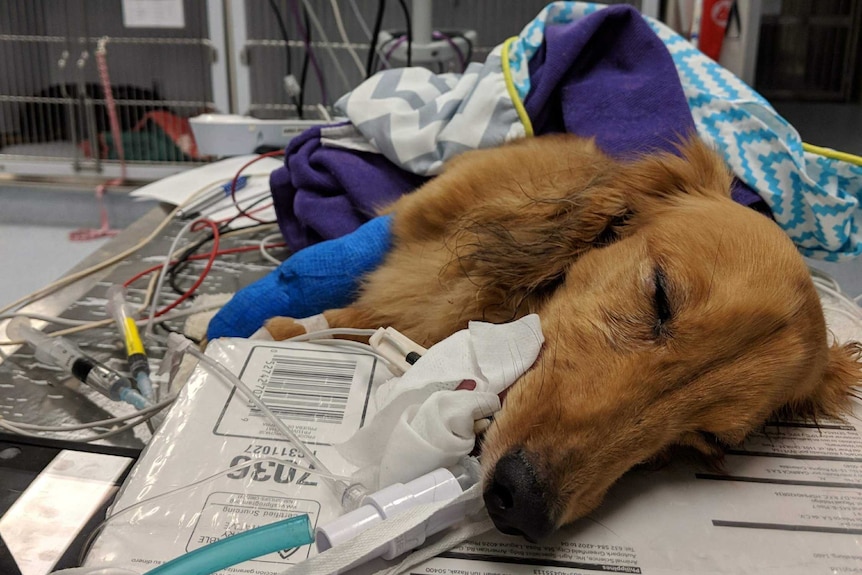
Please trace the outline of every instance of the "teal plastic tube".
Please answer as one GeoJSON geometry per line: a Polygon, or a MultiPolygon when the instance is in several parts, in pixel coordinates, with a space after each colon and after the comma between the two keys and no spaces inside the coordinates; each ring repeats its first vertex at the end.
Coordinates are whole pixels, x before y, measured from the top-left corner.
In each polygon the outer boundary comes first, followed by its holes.
{"type": "Polygon", "coordinates": [[[281,550],[293,548],[312,543],[314,539],[309,520],[307,515],[300,515],[250,530],[225,538],[176,558],[149,571],[144,575],[207,575],[251,559],[281,550]]]}

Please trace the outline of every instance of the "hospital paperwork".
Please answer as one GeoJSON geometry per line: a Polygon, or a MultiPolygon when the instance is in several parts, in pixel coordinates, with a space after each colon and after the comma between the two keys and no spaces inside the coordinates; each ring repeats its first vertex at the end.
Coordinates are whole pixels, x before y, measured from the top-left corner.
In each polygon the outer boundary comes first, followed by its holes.
{"type": "MultiPolygon", "coordinates": [[[[224,185],[230,182],[241,167],[259,156],[251,155],[230,158],[170,176],[144,186],[131,193],[132,197],[143,200],[154,200],[177,206],[187,200],[194,194],[201,190],[204,196],[214,191],[223,190],[224,185]]],[[[275,220],[275,214],[270,202],[261,201],[269,196],[269,176],[272,171],[282,165],[281,159],[265,158],[256,163],[242,174],[249,179],[236,194],[237,201],[245,209],[249,209],[254,203],[254,208],[267,207],[253,214],[260,220],[269,221],[275,220]]],[[[202,215],[214,221],[224,220],[236,214],[236,210],[228,193],[220,202],[210,205],[203,211],[202,215]]],[[[247,218],[241,218],[231,224],[233,228],[257,223],[247,218]]]]}

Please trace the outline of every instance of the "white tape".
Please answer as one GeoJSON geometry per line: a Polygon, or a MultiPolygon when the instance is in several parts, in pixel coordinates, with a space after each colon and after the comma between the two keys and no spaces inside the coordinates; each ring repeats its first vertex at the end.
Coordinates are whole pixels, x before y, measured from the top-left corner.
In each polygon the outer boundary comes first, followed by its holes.
{"type": "Polygon", "coordinates": [[[262,326],[249,337],[249,339],[258,340],[273,341],[274,339],[272,335],[265,326],[262,326]]]}
{"type": "Polygon", "coordinates": [[[293,320],[302,326],[306,329],[306,333],[310,333],[331,328],[323,313],[305,318],[293,320]]]}

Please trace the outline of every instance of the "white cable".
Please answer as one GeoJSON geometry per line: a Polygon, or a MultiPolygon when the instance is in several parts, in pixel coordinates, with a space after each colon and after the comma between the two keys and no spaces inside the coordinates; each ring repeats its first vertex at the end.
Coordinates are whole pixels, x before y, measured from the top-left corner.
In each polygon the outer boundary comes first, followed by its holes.
{"type": "MultiPolygon", "coordinates": [[[[109,438],[124,432],[146,422],[156,414],[153,413],[114,429],[105,433],[90,436],[82,438],[74,438],[75,441],[86,443],[109,438]]],[[[30,437],[44,437],[44,436],[19,427],[10,423],[6,420],[0,420],[0,427],[14,433],[30,437]]]]}
{"type": "Polygon", "coordinates": [[[83,320],[76,320],[63,318],[25,311],[9,313],[0,314],[0,321],[8,319],[12,319],[19,316],[26,317],[32,320],[44,321],[52,324],[70,326],[80,326],[89,324],[94,322],[83,320]]]}
{"type": "Polygon", "coordinates": [[[338,73],[348,92],[354,88],[348,79],[341,65],[337,56],[334,51],[326,34],[309,0],[302,0],[303,5],[316,29],[319,36],[324,46],[327,50],[331,57],[338,73]]]}
{"type": "MultiPolygon", "coordinates": [[[[50,337],[62,336],[107,326],[114,322],[110,319],[91,321],[72,320],[27,312],[14,312],[0,314],[0,321],[20,315],[59,325],[67,325],[72,327],[47,334],[50,337]]],[[[153,319],[151,323],[155,324],[176,319],[222,307],[223,305],[219,304],[179,311],[173,310],[167,314],[153,319]]],[[[152,284],[156,278],[163,282],[164,273],[162,273],[152,278],[143,303],[136,316],[145,311],[150,301],[157,301],[152,284]]],[[[251,229],[241,229],[224,232],[220,237],[230,237],[257,232],[267,228],[262,226],[251,229]]],[[[0,346],[20,346],[27,342],[15,341],[0,341],[0,346]]],[[[150,319],[136,320],[138,326],[150,327],[150,319]]],[[[169,257],[173,259],[181,250],[174,250],[169,257]]],[[[152,337],[152,328],[149,328],[149,336],[152,337]]],[[[164,272],[164,265],[161,270],[164,272]]]]}
{"type": "Polygon", "coordinates": [[[365,67],[352,45],[346,32],[340,8],[336,0],[330,0],[337,27],[347,50],[353,59],[360,73],[361,77],[365,77],[365,67]]]}
{"type": "MultiPolygon", "coordinates": [[[[372,33],[367,24],[364,18],[355,1],[356,0],[348,0],[354,13],[354,14],[368,41],[370,41],[372,37],[372,33]]],[[[363,76],[364,74],[364,68],[363,70],[363,76]]]]}
{"type": "MultiPolygon", "coordinates": [[[[19,316],[26,317],[32,320],[43,321],[50,324],[68,326],[72,327],[85,326],[97,323],[89,320],[77,320],[30,312],[24,311],[0,315],[0,321],[8,319],[12,319],[19,316]]],[[[223,304],[211,305],[192,310],[185,310],[174,312],[174,310],[153,320],[154,323],[159,323],[173,319],[185,317],[189,315],[221,307],[223,304]]],[[[136,324],[140,326],[145,326],[151,321],[148,319],[137,319],[136,324]]],[[[100,327],[102,324],[99,319],[100,327]]]]}
{"type": "MultiPolygon", "coordinates": [[[[16,300],[0,308],[0,315],[39,300],[66,286],[76,282],[120,261],[135,253],[155,239],[174,219],[179,210],[187,205],[202,194],[210,190],[216,185],[221,185],[231,182],[233,178],[227,178],[219,182],[210,183],[196,190],[170,212],[165,217],[149,234],[133,246],[90,267],[68,275],[55,281],[50,284],[16,300]]],[[[246,174],[250,177],[261,176],[268,176],[268,173],[246,174]]],[[[0,345],[19,345],[19,343],[11,344],[3,341],[0,345]]]]}
{"type": "Polygon", "coordinates": [[[322,118],[325,122],[333,122],[332,117],[327,109],[320,103],[316,103],[316,107],[322,118]]]}
{"type": "Polygon", "coordinates": [[[368,354],[372,355],[384,363],[390,371],[393,371],[393,367],[389,359],[375,350],[369,345],[348,340],[328,339],[309,339],[305,342],[336,347],[356,348],[368,354]]]}
{"type": "Polygon", "coordinates": [[[277,232],[266,236],[260,241],[259,246],[259,250],[262,257],[269,261],[277,266],[281,265],[282,261],[277,259],[268,252],[266,248],[266,244],[273,239],[281,238],[281,232],[277,232]]]}
{"type": "Polygon", "coordinates": [[[174,400],[176,396],[172,396],[148,408],[122,416],[86,423],[63,426],[46,426],[34,424],[12,422],[6,419],[0,418],[0,422],[6,422],[19,428],[31,431],[58,432],[63,432],[74,431],[99,427],[105,427],[142,416],[157,412],[171,404],[174,400]]]}
{"type": "Polygon", "coordinates": [[[327,329],[319,330],[309,333],[297,335],[287,340],[295,342],[306,341],[314,339],[321,339],[330,336],[342,335],[365,336],[369,337],[377,331],[373,329],[343,328],[331,328],[327,329]]]}
{"type": "Polygon", "coordinates": [[[331,328],[298,335],[288,339],[285,341],[298,342],[306,342],[333,346],[350,347],[358,349],[379,359],[391,370],[392,366],[390,360],[369,345],[361,342],[357,342],[349,340],[335,339],[330,339],[331,336],[344,335],[349,335],[365,337],[369,337],[374,334],[377,330],[370,329],[350,328],[331,328]]]}
{"type": "MultiPolygon", "coordinates": [[[[136,252],[154,239],[166,227],[171,223],[179,210],[201,194],[213,188],[213,184],[209,183],[195,191],[184,201],[173,209],[148,235],[133,246],[95,265],[64,277],[1,308],[0,313],[5,313],[41,299],[62,288],[124,259],[128,256],[136,252]]],[[[223,183],[231,182],[233,179],[226,179],[223,183]]]]}
{"type": "MultiPolygon", "coordinates": [[[[169,268],[171,263],[171,259],[181,238],[195,223],[195,221],[188,221],[175,237],[168,251],[163,264],[155,291],[153,295],[148,316],[152,318],[156,317],[156,311],[162,288],[169,268]]],[[[147,324],[144,336],[146,338],[151,337],[153,328],[155,324],[147,324]]]]}
{"type": "MultiPolygon", "coordinates": [[[[136,324],[140,327],[145,327],[151,323],[157,324],[209,311],[223,307],[224,303],[216,303],[179,311],[173,310],[169,313],[152,320],[148,319],[142,319],[136,320],[136,324]]],[[[113,322],[110,320],[100,320],[93,322],[84,321],[79,324],[73,324],[73,327],[83,328],[85,329],[65,330],[45,334],[51,337],[61,336],[73,333],[78,333],[106,326],[113,322]]],[[[66,321],[72,322],[78,320],[66,320],[62,318],[25,313],[10,314],[11,317],[19,315],[53,323],[63,326],[66,321]]],[[[4,341],[0,341],[0,349],[4,346],[13,346],[22,345],[27,342],[4,341]]]]}
{"type": "Polygon", "coordinates": [[[833,299],[836,303],[843,311],[843,313],[856,321],[862,322],[862,308],[845,294],[835,280],[829,276],[820,272],[822,274],[812,278],[816,288],[821,295],[824,294],[833,299]]]}
{"type": "Polygon", "coordinates": [[[862,318],[858,315],[852,313],[842,308],[822,304],[822,308],[827,311],[839,314],[852,321],[858,323],[862,318]]]}
{"type": "Polygon", "coordinates": [[[813,283],[820,299],[821,305],[824,311],[827,311],[847,319],[858,328],[856,329],[862,330],[862,309],[857,302],[846,295],[842,290],[837,281],[828,274],[815,268],[810,268],[813,283]]]}

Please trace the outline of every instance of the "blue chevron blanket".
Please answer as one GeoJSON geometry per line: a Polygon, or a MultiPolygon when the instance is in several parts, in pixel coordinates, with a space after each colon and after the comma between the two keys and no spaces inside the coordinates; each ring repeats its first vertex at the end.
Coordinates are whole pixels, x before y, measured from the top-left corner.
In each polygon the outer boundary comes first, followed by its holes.
{"type": "MultiPolygon", "coordinates": [[[[620,11],[628,9],[581,2],[552,2],[514,38],[497,47],[483,64],[473,63],[463,75],[438,75],[419,68],[390,70],[379,73],[337,102],[336,109],[350,120],[352,127],[333,132],[324,145],[382,153],[392,163],[418,175],[438,174],[446,160],[465,150],[499,145],[509,139],[533,135],[534,118],[523,105],[531,97],[536,79],[530,63],[546,44],[550,27],[588,24],[592,15],[602,10],[620,11]]],[[[862,207],[862,166],[806,150],[797,132],[756,92],[659,21],[646,19],[651,30],[667,49],[696,130],[700,137],[721,153],[737,178],[763,198],[777,221],[805,255],[833,261],[854,257],[862,253],[862,207]]]]}

